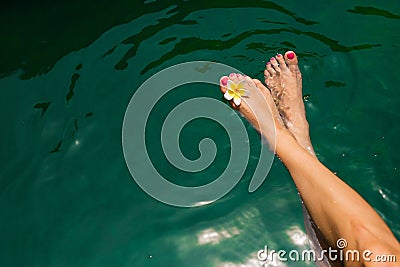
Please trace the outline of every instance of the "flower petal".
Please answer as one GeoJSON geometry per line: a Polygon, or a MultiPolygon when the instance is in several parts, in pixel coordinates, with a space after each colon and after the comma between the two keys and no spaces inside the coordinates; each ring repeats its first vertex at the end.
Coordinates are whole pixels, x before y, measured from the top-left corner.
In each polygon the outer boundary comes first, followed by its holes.
{"type": "Polygon", "coordinates": [[[248,95],[248,90],[244,88],[240,88],[242,89],[238,89],[237,93],[241,96],[248,96],[249,94],[248,95]]]}
{"type": "Polygon", "coordinates": [[[246,83],[246,81],[245,80],[241,80],[237,85],[236,88],[239,89],[245,88],[244,87],[246,83]]]}
{"type": "Polygon", "coordinates": [[[234,97],[234,94],[231,93],[230,90],[227,90],[224,95],[224,98],[229,101],[230,99],[231,101],[234,97]]]}
{"type": "Polygon", "coordinates": [[[236,106],[239,106],[241,103],[241,97],[237,95],[236,94],[233,100],[236,106]]]}
{"type": "Polygon", "coordinates": [[[227,83],[227,88],[232,90],[236,90],[237,86],[237,84],[231,80],[229,79],[227,83]]]}

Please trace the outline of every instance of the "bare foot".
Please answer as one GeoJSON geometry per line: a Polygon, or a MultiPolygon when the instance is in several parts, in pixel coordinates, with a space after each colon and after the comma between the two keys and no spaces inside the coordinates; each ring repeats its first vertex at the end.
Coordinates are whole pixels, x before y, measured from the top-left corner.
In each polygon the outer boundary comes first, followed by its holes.
{"type": "Polygon", "coordinates": [[[264,73],[266,86],[271,90],[273,98],[285,125],[294,136],[299,144],[304,148],[308,150],[311,154],[315,155],[310,139],[309,132],[309,126],[306,117],[302,94],[302,78],[300,70],[298,66],[298,62],[296,54],[291,51],[287,51],[283,57],[280,53],[276,57],[272,57],[267,64],[264,73]]]}
{"type": "Polygon", "coordinates": [[[233,83],[233,86],[241,84],[240,85],[241,90],[247,93],[243,97],[242,95],[240,104],[232,98],[232,99],[228,96],[232,107],[240,112],[252,125],[262,135],[266,138],[272,150],[275,151],[275,141],[277,130],[282,130],[286,131],[285,126],[274,102],[270,92],[260,81],[241,74],[232,73],[228,76],[223,76],[220,80],[220,89],[224,95],[233,83]]]}
{"type": "MultiPolygon", "coordinates": [[[[272,57],[267,64],[264,72],[266,85],[271,91],[275,103],[278,108],[279,112],[286,127],[293,135],[299,144],[308,151],[311,155],[316,156],[312,146],[309,134],[309,126],[306,117],[302,94],[302,78],[300,70],[298,66],[298,60],[296,54],[291,51],[287,51],[284,56],[279,54],[275,57],[272,57]]],[[[305,224],[313,245],[313,249],[320,253],[320,251],[328,246],[325,239],[311,221],[312,220],[302,201],[303,208],[305,212],[305,224]]],[[[331,262],[331,266],[338,265],[331,262]]]]}

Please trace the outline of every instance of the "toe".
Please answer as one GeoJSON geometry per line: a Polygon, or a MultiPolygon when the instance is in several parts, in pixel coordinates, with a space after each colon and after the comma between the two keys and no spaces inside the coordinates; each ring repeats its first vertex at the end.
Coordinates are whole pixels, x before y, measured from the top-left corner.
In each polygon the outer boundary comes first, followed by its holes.
{"type": "Polygon", "coordinates": [[[237,80],[234,82],[238,83],[242,81],[246,81],[245,82],[249,79],[249,77],[243,74],[237,74],[237,80]]]}
{"type": "Polygon", "coordinates": [[[277,53],[276,59],[279,64],[280,68],[282,71],[286,71],[288,68],[285,62],[285,60],[283,56],[284,55],[278,54],[277,53]]]}
{"type": "MultiPolygon", "coordinates": [[[[230,74],[228,78],[228,76],[224,76],[220,78],[220,89],[223,94],[225,94],[227,90],[227,86],[228,80],[237,80],[237,75],[235,74],[230,74]]],[[[238,109],[238,107],[233,101],[229,101],[229,105],[230,104],[232,108],[237,109],[238,109]]]]}
{"type": "Polygon", "coordinates": [[[276,75],[276,71],[275,70],[272,66],[271,62],[268,62],[266,66],[266,70],[269,72],[271,76],[275,76],[276,75]]]}
{"type": "Polygon", "coordinates": [[[280,73],[281,70],[280,69],[278,61],[274,58],[276,57],[272,57],[270,60],[272,66],[274,70],[278,73],[280,73]]]}
{"type": "Polygon", "coordinates": [[[229,80],[229,77],[225,76],[223,76],[222,78],[221,76],[220,83],[220,89],[223,94],[226,92],[227,88],[226,88],[228,80],[229,80]]]}
{"type": "Polygon", "coordinates": [[[296,70],[298,67],[298,62],[297,55],[292,51],[287,51],[285,54],[285,61],[288,66],[290,70],[296,70]]]}
{"type": "Polygon", "coordinates": [[[264,74],[265,82],[266,84],[270,82],[268,81],[271,77],[271,76],[268,70],[264,70],[264,74]]]}
{"type": "Polygon", "coordinates": [[[229,79],[235,83],[238,83],[239,81],[239,75],[241,74],[232,73],[229,75],[229,79]]]}

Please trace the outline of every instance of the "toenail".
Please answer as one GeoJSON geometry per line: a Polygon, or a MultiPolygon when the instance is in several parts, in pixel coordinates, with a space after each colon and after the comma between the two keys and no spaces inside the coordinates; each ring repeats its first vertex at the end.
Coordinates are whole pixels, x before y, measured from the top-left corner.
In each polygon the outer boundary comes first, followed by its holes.
{"type": "Polygon", "coordinates": [[[293,59],[295,56],[296,55],[292,52],[291,52],[287,54],[287,58],[289,59],[293,59]]]}
{"type": "Polygon", "coordinates": [[[272,61],[276,59],[274,58],[273,56],[270,60],[272,61]]]}
{"type": "Polygon", "coordinates": [[[230,76],[228,77],[232,78],[236,77],[236,74],[234,73],[232,73],[228,75],[230,76]]]}
{"type": "Polygon", "coordinates": [[[282,57],[282,54],[277,54],[277,57],[282,57]]]}
{"type": "Polygon", "coordinates": [[[225,86],[227,85],[227,82],[229,78],[227,77],[223,77],[221,80],[222,85],[225,86]]]}
{"type": "Polygon", "coordinates": [[[267,66],[271,64],[270,62],[267,62],[266,65],[267,66]]]}
{"type": "Polygon", "coordinates": [[[237,78],[241,78],[243,76],[240,74],[236,74],[237,78]]]}

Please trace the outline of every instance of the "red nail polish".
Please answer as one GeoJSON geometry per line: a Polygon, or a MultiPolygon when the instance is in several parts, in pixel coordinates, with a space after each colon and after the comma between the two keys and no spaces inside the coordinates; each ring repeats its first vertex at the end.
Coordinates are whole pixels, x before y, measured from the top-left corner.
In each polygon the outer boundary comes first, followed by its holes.
{"type": "Polygon", "coordinates": [[[227,85],[228,77],[223,77],[221,80],[222,85],[225,86],[227,85]]]}
{"type": "Polygon", "coordinates": [[[282,57],[282,54],[277,54],[277,57],[282,57]]]}
{"type": "Polygon", "coordinates": [[[275,60],[275,58],[273,56],[270,60],[273,61],[271,60],[275,60]]]}
{"type": "Polygon", "coordinates": [[[292,52],[291,52],[287,54],[287,58],[289,59],[293,59],[295,56],[296,55],[292,52]]]}
{"type": "Polygon", "coordinates": [[[266,64],[267,66],[271,64],[272,63],[268,62],[266,64]]]}

